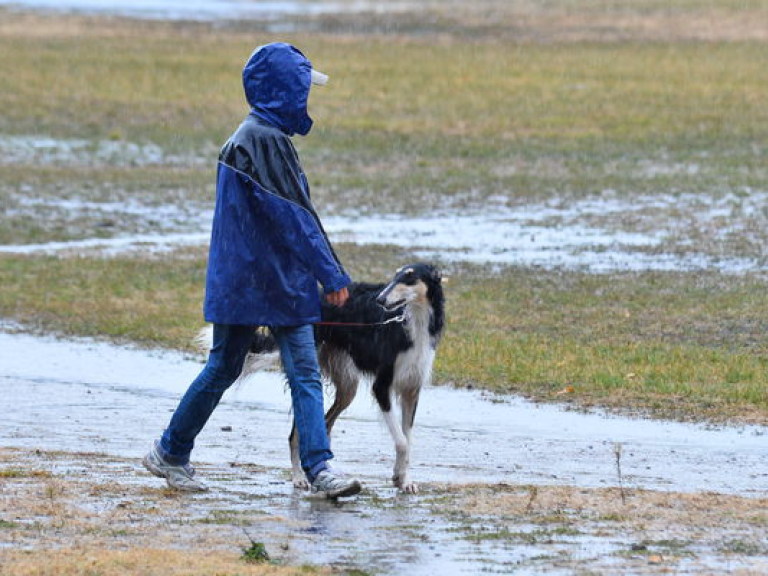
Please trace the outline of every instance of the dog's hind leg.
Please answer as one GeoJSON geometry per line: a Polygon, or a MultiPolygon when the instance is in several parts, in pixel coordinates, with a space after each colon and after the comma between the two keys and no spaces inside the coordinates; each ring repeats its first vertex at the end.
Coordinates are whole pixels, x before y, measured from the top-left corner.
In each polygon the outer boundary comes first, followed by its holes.
{"type": "Polygon", "coordinates": [[[290,453],[292,468],[292,482],[295,488],[305,490],[309,489],[309,483],[305,475],[301,466],[299,448],[299,437],[295,422],[294,421],[289,438],[290,453]]]}
{"type": "Polygon", "coordinates": [[[319,360],[322,372],[334,387],[334,401],[325,416],[327,430],[329,437],[336,420],[351,403],[356,395],[360,376],[349,354],[332,346],[326,344],[320,347],[319,360]]]}
{"type": "MultiPolygon", "coordinates": [[[[325,415],[326,428],[329,438],[336,419],[351,403],[355,398],[359,378],[351,358],[347,354],[327,345],[320,346],[318,357],[322,372],[334,386],[335,390],[334,402],[325,415]]],[[[300,460],[298,431],[294,422],[289,439],[292,469],[292,484],[299,489],[309,489],[309,483],[303,471],[300,460]]]]}

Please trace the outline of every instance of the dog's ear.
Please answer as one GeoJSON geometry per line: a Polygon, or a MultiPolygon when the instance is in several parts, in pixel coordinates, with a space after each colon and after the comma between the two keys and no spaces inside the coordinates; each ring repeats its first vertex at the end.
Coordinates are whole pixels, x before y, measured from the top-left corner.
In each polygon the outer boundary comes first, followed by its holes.
{"type": "Polygon", "coordinates": [[[434,267],[432,269],[432,278],[435,282],[439,284],[442,282],[446,282],[448,278],[443,278],[441,271],[438,268],[434,267]]]}

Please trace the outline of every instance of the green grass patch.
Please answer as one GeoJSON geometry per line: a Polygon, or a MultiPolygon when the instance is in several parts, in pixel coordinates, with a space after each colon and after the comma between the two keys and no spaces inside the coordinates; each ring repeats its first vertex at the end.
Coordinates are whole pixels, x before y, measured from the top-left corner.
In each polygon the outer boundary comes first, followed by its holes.
{"type": "Polygon", "coordinates": [[[32,478],[51,478],[52,474],[48,471],[36,470],[26,470],[15,468],[0,469],[0,479],[9,479],[32,478]]]}
{"type": "MultiPolygon", "coordinates": [[[[558,142],[579,146],[593,138],[638,141],[659,138],[671,143],[677,138],[697,139],[708,134],[756,136],[766,117],[764,66],[768,60],[760,43],[522,45],[500,46],[494,44],[458,42],[391,41],[389,37],[343,42],[332,37],[304,36],[292,39],[333,75],[333,85],[312,95],[311,110],[323,126],[342,131],[407,135],[477,136],[513,139],[556,138],[558,142]],[[349,61],[350,43],[358,57],[349,61]]],[[[156,141],[177,146],[213,141],[219,143],[245,111],[239,71],[254,44],[275,37],[224,33],[201,26],[192,34],[177,33],[166,24],[143,23],[139,30],[126,24],[118,30],[124,34],[90,34],[75,38],[63,32],[44,43],[18,36],[4,39],[0,71],[6,70],[4,130],[45,133],[156,141]]]]}
{"type": "Polygon", "coordinates": [[[768,323],[768,301],[763,280],[708,274],[653,273],[598,275],[512,270],[491,278],[467,270],[467,279],[448,283],[449,325],[439,356],[437,372],[439,379],[452,380],[461,373],[460,384],[478,383],[496,391],[520,393],[538,399],[571,399],[581,404],[631,405],[674,416],[709,416],[718,413],[753,418],[755,409],[763,422],[768,404],[766,373],[768,358],[762,336],[768,323]]]}
{"type": "Polygon", "coordinates": [[[65,259],[51,257],[43,258],[3,257],[0,275],[3,286],[0,298],[0,315],[18,320],[32,327],[73,335],[99,335],[122,340],[133,340],[145,344],[189,348],[196,329],[202,324],[201,311],[206,259],[201,251],[200,257],[168,262],[137,259],[108,260],[83,258],[65,259]]]}
{"type": "Polygon", "coordinates": [[[260,542],[256,542],[252,541],[251,546],[246,549],[244,549],[241,558],[247,563],[261,564],[262,563],[269,563],[271,559],[264,544],[260,542]]]}

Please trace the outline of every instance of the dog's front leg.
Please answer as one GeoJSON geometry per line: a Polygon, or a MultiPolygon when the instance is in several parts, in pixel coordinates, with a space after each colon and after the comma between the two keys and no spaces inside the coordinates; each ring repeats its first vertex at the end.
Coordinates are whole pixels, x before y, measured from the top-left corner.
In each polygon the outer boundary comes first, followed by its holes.
{"type": "Polygon", "coordinates": [[[396,415],[392,409],[383,412],[384,420],[395,444],[396,459],[393,471],[392,482],[399,488],[405,492],[410,492],[412,493],[416,491],[415,485],[411,484],[408,477],[408,469],[409,451],[408,440],[402,431],[396,415]]]}
{"type": "Polygon", "coordinates": [[[373,391],[388,429],[395,445],[396,457],[392,480],[395,485],[406,492],[412,492],[416,489],[410,482],[407,474],[409,454],[408,441],[395,414],[392,409],[392,386],[394,375],[394,366],[385,366],[377,375],[373,385],[373,391]]]}
{"type": "Polygon", "coordinates": [[[292,481],[295,488],[305,490],[309,490],[309,483],[302,469],[300,460],[298,432],[294,421],[291,433],[289,437],[289,441],[292,469],[292,481]]]}

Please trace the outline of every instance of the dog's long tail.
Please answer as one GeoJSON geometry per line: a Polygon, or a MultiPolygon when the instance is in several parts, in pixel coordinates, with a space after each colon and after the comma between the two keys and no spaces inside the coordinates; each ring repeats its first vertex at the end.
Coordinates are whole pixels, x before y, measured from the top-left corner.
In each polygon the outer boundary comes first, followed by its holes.
{"type": "Polygon", "coordinates": [[[268,329],[260,327],[255,330],[253,339],[250,348],[250,354],[261,354],[275,352],[277,349],[277,343],[274,337],[268,329]]]}
{"type": "MultiPolygon", "coordinates": [[[[254,332],[253,338],[245,362],[242,373],[239,380],[242,380],[252,373],[256,371],[272,369],[277,365],[279,358],[279,354],[277,342],[267,328],[257,328],[254,332]]],[[[213,339],[213,325],[208,325],[199,331],[194,341],[198,349],[201,353],[208,353],[212,347],[213,339]]]]}

